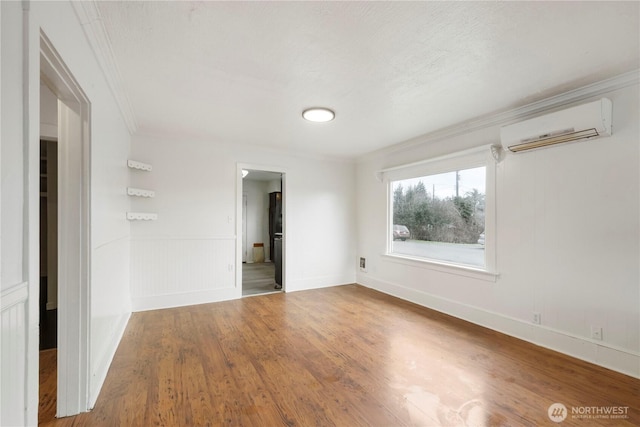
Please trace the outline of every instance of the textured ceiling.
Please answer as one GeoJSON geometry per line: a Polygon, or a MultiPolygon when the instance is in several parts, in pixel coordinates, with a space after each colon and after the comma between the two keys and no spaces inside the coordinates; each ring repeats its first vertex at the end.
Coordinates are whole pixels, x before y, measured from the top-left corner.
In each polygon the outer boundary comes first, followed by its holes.
{"type": "Polygon", "coordinates": [[[354,157],[493,112],[516,107],[640,67],[639,2],[231,2],[97,2],[126,91],[142,134],[163,134],[269,146],[333,156],[354,157]],[[303,108],[320,105],[335,109],[337,119],[327,124],[313,124],[300,119],[303,108]]]}

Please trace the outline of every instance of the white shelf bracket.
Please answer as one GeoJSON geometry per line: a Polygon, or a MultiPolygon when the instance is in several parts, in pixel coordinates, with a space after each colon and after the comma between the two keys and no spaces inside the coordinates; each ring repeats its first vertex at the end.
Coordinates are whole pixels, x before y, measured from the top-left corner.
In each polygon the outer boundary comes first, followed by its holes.
{"type": "Polygon", "coordinates": [[[127,212],[127,219],[131,221],[141,220],[144,221],[150,221],[157,220],[159,216],[155,213],[133,212],[127,212]]]}
{"type": "Polygon", "coordinates": [[[151,171],[152,169],[152,165],[150,164],[145,163],[133,160],[129,160],[128,159],[127,164],[129,168],[141,170],[146,171],[151,171]]]}
{"type": "Polygon", "coordinates": [[[127,190],[127,194],[131,196],[150,198],[156,197],[155,196],[155,192],[151,190],[142,189],[130,187],[128,187],[127,190]]]}

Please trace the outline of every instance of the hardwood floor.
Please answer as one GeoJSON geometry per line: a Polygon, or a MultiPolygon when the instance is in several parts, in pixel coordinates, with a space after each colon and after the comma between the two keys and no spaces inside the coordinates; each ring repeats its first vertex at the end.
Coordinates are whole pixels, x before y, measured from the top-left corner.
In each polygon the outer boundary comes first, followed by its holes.
{"type": "Polygon", "coordinates": [[[268,262],[262,263],[242,263],[242,295],[245,296],[276,292],[281,292],[281,290],[276,289],[275,274],[275,264],[268,262]]]}
{"type": "Polygon", "coordinates": [[[562,425],[632,426],[640,424],[640,381],[356,285],[292,293],[281,293],[203,305],[133,314],[93,412],[45,423],[57,426],[216,426],[220,425],[269,426],[410,426],[524,426],[553,425],[548,416],[548,407],[556,401],[565,405],[570,414],[562,425]],[[572,407],[628,407],[626,419],[572,419],[572,407]]]}
{"type": "Polygon", "coordinates": [[[54,419],[56,412],[57,374],[57,348],[39,351],[39,382],[40,386],[39,393],[39,407],[38,420],[39,424],[54,419]]]}

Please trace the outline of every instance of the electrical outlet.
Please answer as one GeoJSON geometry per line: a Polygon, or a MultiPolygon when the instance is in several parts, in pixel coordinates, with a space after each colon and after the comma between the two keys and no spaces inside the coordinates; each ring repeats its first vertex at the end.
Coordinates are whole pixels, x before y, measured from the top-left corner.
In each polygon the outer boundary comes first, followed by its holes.
{"type": "Polygon", "coordinates": [[[591,328],[591,338],[597,340],[602,340],[603,338],[603,331],[601,327],[593,326],[591,328]]]}
{"type": "Polygon", "coordinates": [[[365,272],[367,272],[366,267],[366,258],[362,257],[360,257],[360,271],[365,272]]]}
{"type": "Polygon", "coordinates": [[[532,322],[535,324],[541,324],[541,313],[537,312],[533,312],[532,322]]]}

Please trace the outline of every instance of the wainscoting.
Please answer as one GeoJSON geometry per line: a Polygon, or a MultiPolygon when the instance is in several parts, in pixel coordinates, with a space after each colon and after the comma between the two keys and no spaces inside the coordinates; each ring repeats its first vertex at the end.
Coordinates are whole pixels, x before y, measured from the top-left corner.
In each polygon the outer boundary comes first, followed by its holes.
{"type": "Polygon", "coordinates": [[[131,291],[133,311],[139,311],[218,301],[239,297],[239,290],[235,288],[236,238],[232,236],[206,239],[137,237],[131,239],[131,291]]]}
{"type": "Polygon", "coordinates": [[[26,369],[27,339],[28,324],[26,314],[26,304],[28,297],[28,284],[26,282],[2,291],[0,298],[1,304],[1,323],[2,327],[1,334],[1,398],[0,407],[2,408],[0,420],[0,426],[25,425],[25,387],[26,369]]]}

